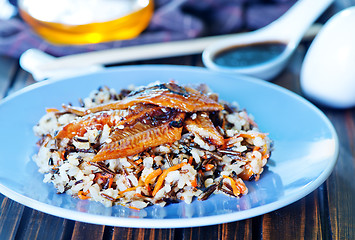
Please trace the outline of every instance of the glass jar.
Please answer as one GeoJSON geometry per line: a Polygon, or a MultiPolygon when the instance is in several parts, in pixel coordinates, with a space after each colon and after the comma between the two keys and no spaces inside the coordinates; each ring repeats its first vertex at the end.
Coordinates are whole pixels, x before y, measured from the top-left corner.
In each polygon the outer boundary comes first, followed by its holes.
{"type": "Polygon", "coordinates": [[[139,35],[148,25],[153,13],[153,0],[19,0],[19,11],[21,16],[34,30],[37,33],[45,39],[54,44],[89,44],[109,41],[130,39],[139,35]]]}

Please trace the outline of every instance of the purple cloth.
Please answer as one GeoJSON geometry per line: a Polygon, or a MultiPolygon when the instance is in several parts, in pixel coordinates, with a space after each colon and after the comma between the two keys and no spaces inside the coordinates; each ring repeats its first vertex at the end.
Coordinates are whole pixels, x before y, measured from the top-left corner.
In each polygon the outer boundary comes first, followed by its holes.
{"type": "Polygon", "coordinates": [[[196,38],[205,36],[225,34],[258,29],[270,23],[279,17],[293,5],[296,0],[155,0],[155,12],[147,29],[136,38],[129,40],[108,42],[95,44],[77,45],[54,45],[46,41],[34,33],[28,25],[18,18],[14,18],[9,20],[0,20],[0,55],[5,55],[17,58],[25,51],[30,48],[37,48],[50,54],[56,56],[61,56],[84,52],[144,44],[196,38]]]}

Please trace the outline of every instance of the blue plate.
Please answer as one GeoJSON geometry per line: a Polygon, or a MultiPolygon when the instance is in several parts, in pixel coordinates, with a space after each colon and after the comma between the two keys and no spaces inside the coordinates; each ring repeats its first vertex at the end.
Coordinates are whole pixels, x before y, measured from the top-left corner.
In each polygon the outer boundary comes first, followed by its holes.
{"type": "Polygon", "coordinates": [[[0,189],[1,193],[22,204],[43,212],[68,219],[97,224],[128,227],[165,228],[203,226],[241,220],[270,212],[292,203],[310,193],[327,179],[335,165],[338,154],[338,138],[332,125],[322,112],[306,100],[295,94],[271,83],[249,77],[223,74],[196,67],[158,65],[156,66],[134,66],[111,68],[102,72],[67,79],[51,80],[31,85],[8,97],[0,103],[0,154],[0,189]],[[65,194],[57,195],[53,185],[42,183],[43,175],[37,172],[37,167],[30,157],[37,152],[36,142],[38,138],[32,133],[32,128],[45,113],[45,108],[49,107],[60,108],[62,103],[78,103],[78,98],[85,97],[94,89],[105,85],[119,90],[131,84],[144,85],[157,80],[164,82],[172,79],[181,84],[192,83],[205,83],[225,101],[237,101],[242,108],[246,108],[255,118],[261,131],[269,133],[270,138],[274,140],[275,149],[268,163],[268,167],[257,182],[248,182],[249,194],[238,199],[219,194],[211,196],[207,201],[194,200],[192,204],[178,203],[164,207],[154,206],[138,211],[119,206],[107,208],[98,203],[85,200],[74,199],[65,194]]]}

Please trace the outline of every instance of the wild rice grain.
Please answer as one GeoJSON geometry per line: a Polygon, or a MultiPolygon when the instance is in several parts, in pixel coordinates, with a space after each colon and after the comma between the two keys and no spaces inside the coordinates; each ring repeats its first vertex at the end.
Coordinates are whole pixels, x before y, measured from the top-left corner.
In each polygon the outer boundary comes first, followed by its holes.
{"type": "MultiPolygon", "coordinates": [[[[229,196],[240,197],[234,194],[237,184],[240,184],[247,194],[242,178],[248,180],[258,180],[271,153],[271,141],[266,134],[260,133],[252,117],[245,111],[239,111],[237,105],[218,100],[224,107],[223,111],[201,113],[209,118],[225,142],[224,146],[215,146],[207,139],[188,131],[184,126],[185,121],[180,120],[167,122],[170,128],[182,128],[182,134],[180,139],[172,143],[149,148],[133,156],[109,159],[101,162],[91,162],[103,146],[112,143],[111,132],[120,128],[121,132],[129,131],[130,125],[120,125],[111,127],[107,124],[93,124],[85,127],[85,132],[70,139],[66,138],[60,139],[56,137],[63,127],[72,122],[85,118],[64,110],[55,113],[51,112],[42,117],[33,129],[38,138],[39,152],[32,157],[38,166],[40,172],[44,174],[44,182],[52,183],[59,193],[65,193],[76,197],[81,196],[94,201],[100,202],[106,206],[121,205],[136,209],[141,209],[154,204],[162,206],[168,204],[182,201],[189,203],[196,198],[203,201],[215,194],[221,193],[229,196]],[[153,178],[145,182],[147,176],[156,170],[159,174],[153,178]],[[172,171],[168,169],[180,164],[182,168],[172,171]],[[227,182],[223,176],[230,178],[227,182]]],[[[121,99],[139,93],[139,88],[124,89],[117,95],[115,90],[107,87],[101,87],[89,94],[87,98],[79,99],[79,106],[89,108],[121,99]]],[[[186,118],[197,120],[200,113],[186,113],[186,118]]],[[[142,123],[152,121],[146,118],[138,120],[142,123]]],[[[186,91],[180,93],[187,97],[190,95],[186,91]]],[[[209,93],[205,85],[203,92],[209,93]]],[[[162,108],[162,112],[168,113],[167,109],[162,108]]],[[[215,95],[211,95],[215,100],[219,98],[215,95]]],[[[91,110],[87,110],[85,114],[91,114],[91,110]]],[[[136,104],[132,109],[138,109],[136,104]]],[[[125,121],[123,116],[119,121],[125,121]]],[[[177,89],[170,89],[178,93],[177,89]]]]}

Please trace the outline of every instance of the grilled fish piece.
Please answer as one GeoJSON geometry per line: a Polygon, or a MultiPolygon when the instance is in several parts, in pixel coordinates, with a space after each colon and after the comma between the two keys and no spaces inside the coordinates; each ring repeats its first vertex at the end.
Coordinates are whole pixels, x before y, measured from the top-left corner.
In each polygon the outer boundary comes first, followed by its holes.
{"type": "Polygon", "coordinates": [[[162,144],[170,144],[180,139],[183,125],[182,123],[185,117],[185,113],[178,112],[172,109],[168,112],[164,113],[164,115],[147,118],[144,122],[138,121],[131,126],[128,126],[123,129],[114,129],[108,141],[104,145],[93,159],[93,162],[101,161],[129,156],[139,153],[151,147],[155,147],[162,144]]]}
{"type": "Polygon", "coordinates": [[[193,120],[191,117],[185,120],[185,127],[188,131],[200,136],[203,139],[217,146],[222,146],[224,143],[224,139],[223,137],[218,131],[213,124],[209,117],[208,113],[204,112],[199,112],[192,115],[196,114],[196,116],[193,120]]]}
{"type": "Polygon", "coordinates": [[[144,88],[138,91],[130,93],[126,98],[116,101],[100,105],[90,108],[83,108],[68,106],[63,106],[64,109],[80,116],[95,112],[111,110],[126,109],[138,103],[152,104],[164,107],[174,108],[184,112],[211,111],[218,111],[223,110],[223,106],[214,100],[194,89],[185,86],[185,88],[174,83],[166,83],[147,88],[144,88]]]}
{"type": "Polygon", "coordinates": [[[169,111],[169,109],[165,109],[154,105],[138,104],[128,109],[118,110],[112,110],[99,112],[87,115],[74,121],[67,124],[62,129],[56,136],[57,139],[68,138],[72,138],[75,136],[82,136],[90,129],[95,129],[102,130],[104,125],[108,125],[110,127],[122,125],[132,125],[136,121],[137,121],[154,116],[161,114],[162,111],[169,111]]]}

